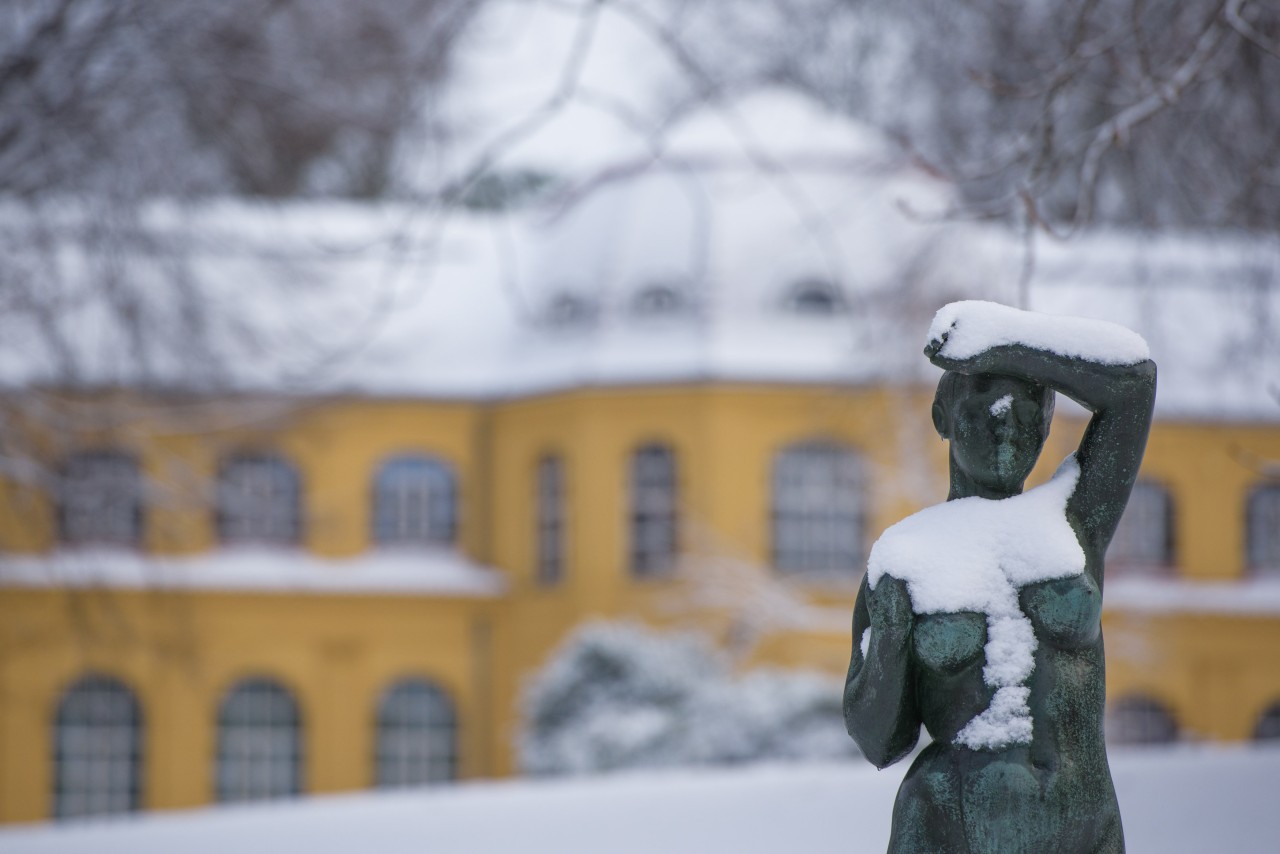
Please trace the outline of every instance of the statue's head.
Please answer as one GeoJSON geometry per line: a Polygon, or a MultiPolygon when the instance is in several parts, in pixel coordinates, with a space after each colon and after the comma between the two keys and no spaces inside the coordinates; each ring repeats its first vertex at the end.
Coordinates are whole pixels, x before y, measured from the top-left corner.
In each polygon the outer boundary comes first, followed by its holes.
{"type": "Polygon", "coordinates": [[[1000,374],[964,374],[947,370],[939,382],[932,409],[934,425],[940,436],[950,441],[952,465],[972,481],[990,491],[1007,494],[1018,493],[1035,464],[1048,434],[1054,406],[1054,392],[1049,388],[1027,380],[1000,374]]]}

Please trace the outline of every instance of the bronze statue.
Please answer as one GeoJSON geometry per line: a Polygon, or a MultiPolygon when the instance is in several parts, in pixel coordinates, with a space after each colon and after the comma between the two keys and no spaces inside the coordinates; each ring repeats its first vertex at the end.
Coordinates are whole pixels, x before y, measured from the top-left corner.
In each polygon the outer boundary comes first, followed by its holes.
{"type": "Polygon", "coordinates": [[[916,745],[922,723],[933,739],[914,761],[901,786],[893,813],[890,852],[1073,854],[1124,851],[1121,820],[1108,766],[1103,736],[1104,658],[1100,622],[1104,556],[1137,476],[1153,412],[1156,371],[1139,336],[1109,323],[1034,314],[988,303],[949,304],[936,317],[924,354],[944,371],[931,411],[937,432],[951,444],[949,500],[892,526],[874,547],[853,613],[854,646],[843,699],[847,728],[869,760],[882,768],[905,757],[916,745]],[[1048,484],[1022,492],[1048,433],[1055,391],[1068,395],[1093,413],[1080,445],[1048,484]]]}

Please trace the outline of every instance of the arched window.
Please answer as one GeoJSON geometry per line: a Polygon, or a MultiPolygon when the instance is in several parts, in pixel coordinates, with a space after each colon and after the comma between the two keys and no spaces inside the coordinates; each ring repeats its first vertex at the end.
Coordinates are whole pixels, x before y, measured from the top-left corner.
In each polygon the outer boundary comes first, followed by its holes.
{"type": "Polygon", "coordinates": [[[277,455],[266,453],[244,453],[227,458],[220,467],[218,487],[218,529],[220,540],[228,544],[252,543],[278,545],[294,545],[300,541],[301,515],[301,490],[299,474],[289,462],[277,455]]]}
{"type": "Polygon", "coordinates": [[[1107,569],[1121,575],[1147,575],[1169,570],[1173,564],[1173,504],[1169,492],[1157,482],[1140,479],[1135,485],[1107,553],[1107,569]]]}
{"type": "Polygon", "coordinates": [[[1248,565],[1253,572],[1261,574],[1280,574],[1280,484],[1257,486],[1248,497],[1246,527],[1248,565]]]}
{"type": "Polygon", "coordinates": [[[218,741],[216,771],[216,794],[219,801],[263,800],[297,795],[301,790],[302,757],[301,724],[297,703],[289,691],[274,680],[257,677],[242,680],[234,685],[224,697],[218,712],[218,741]]]}
{"type": "Polygon", "coordinates": [[[692,306],[684,288],[665,284],[654,284],[645,287],[636,292],[631,301],[631,310],[634,315],[641,317],[671,316],[687,313],[692,306]]]}
{"type": "Polygon", "coordinates": [[[549,586],[558,583],[563,576],[565,559],[565,488],[563,459],[557,455],[547,455],[539,460],[536,473],[536,501],[537,577],[539,583],[549,586]]]}
{"type": "Polygon", "coordinates": [[[65,463],[58,492],[60,541],[67,544],[135,545],[140,538],[142,518],[142,489],[138,465],[134,458],[124,453],[113,451],[96,451],[72,454],[65,463]]]}
{"type": "Polygon", "coordinates": [[[382,696],[377,710],[376,725],[376,782],[379,787],[398,787],[450,781],[457,778],[457,724],[453,705],[446,693],[436,685],[421,679],[405,679],[394,684],[382,696]]]}
{"type": "Polygon", "coordinates": [[[578,328],[586,328],[594,325],[599,313],[599,306],[592,298],[570,291],[565,291],[554,296],[547,304],[544,317],[547,324],[553,327],[564,330],[578,328]]]}
{"type": "Polygon", "coordinates": [[[387,460],[376,473],[374,487],[374,541],[379,545],[452,545],[455,541],[457,522],[456,481],[452,470],[447,464],[429,457],[401,456],[387,460]]]}
{"type": "Polygon", "coordinates": [[[1106,738],[1110,743],[1120,745],[1146,745],[1170,743],[1176,741],[1178,736],[1178,726],[1173,714],[1159,701],[1143,696],[1129,696],[1107,703],[1105,724],[1106,738]]]}
{"type": "Polygon", "coordinates": [[[818,278],[806,278],[795,283],[790,289],[784,301],[785,307],[798,314],[818,316],[829,316],[844,312],[847,308],[843,292],[834,283],[818,278]]]}
{"type": "Polygon", "coordinates": [[[852,577],[865,561],[864,534],[866,522],[866,502],[865,465],[858,451],[835,442],[815,441],[791,445],[778,452],[774,459],[772,483],[772,557],[774,566],[781,572],[829,574],[852,577]]]}
{"type": "Polygon", "coordinates": [[[648,577],[664,574],[673,568],[678,546],[677,521],[677,470],[674,450],[668,445],[655,443],[642,446],[632,453],[630,466],[630,565],[633,576],[648,577]]]}
{"type": "Polygon", "coordinates": [[[1271,704],[1259,717],[1253,733],[1253,739],[1261,741],[1267,741],[1280,739],[1280,700],[1271,704]]]}
{"type": "Polygon", "coordinates": [[[67,689],[57,707],[53,738],[54,762],[54,817],[62,818],[129,812],[139,809],[141,800],[143,723],[139,703],[131,690],[116,678],[100,675],[89,675],[80,679],[67,689]]]}

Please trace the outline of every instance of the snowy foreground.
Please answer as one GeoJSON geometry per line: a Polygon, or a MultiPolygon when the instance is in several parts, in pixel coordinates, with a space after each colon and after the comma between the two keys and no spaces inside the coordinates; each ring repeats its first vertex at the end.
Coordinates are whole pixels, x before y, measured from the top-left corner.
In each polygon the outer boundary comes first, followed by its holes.
{"type": "MultiPolygon", "coordinates": [[[[198,854],[303,851],[313,854],[332,852],[445,852],[652,853],[675,854],[729,851],[739,854],[774,852],[881,852],[885,849],[893,797],[904,768],[882,772],[860,765],[782,765],[724,770],[681,771],[550,782],[520,781],[470,784],[447,790],[320,797],[285,804],[212,809],[77,826],[46,826],[0,831],[0,852],[93,852],[97,854],[198,854]]],[[[1275,784],[1280,778],[1280,749],[1179,748],[1114,753],[1112,763],[1131,854],[1186,854],[1273,852],[1280,850],[1280,812],[1275,803],[1275,784]]]]}

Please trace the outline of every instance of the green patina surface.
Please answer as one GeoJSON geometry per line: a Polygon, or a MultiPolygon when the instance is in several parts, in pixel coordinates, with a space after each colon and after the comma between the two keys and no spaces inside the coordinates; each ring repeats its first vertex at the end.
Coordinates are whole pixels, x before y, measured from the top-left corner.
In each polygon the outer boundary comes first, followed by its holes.
{"type": "Polygon", "coordinates": [[[896,799],[890,852],[988,854],[1087,854],[1124,851],[1121,821],[1108,766],[1103,735],[1105,664],[1100,622],[1104,556],[1138,472],[1150,424],[1155,388],[1155,364],[1105,365],[1015,345],[1002,345],[965,360],[943,358],[937,341],[925,351],[945,371],[932,412],[936,428],[950,443],[951,499],[976,495],[997,500],[1020,493],[1047,437],[1054,391],[1068,395],[1094,413],[1076,456],[1082,473],[1065,511],[1085,554],[1085,571],[1080,576],[1030,584],[1019,589],[1020,605],[1036,632],[1035,667],[1027,683],[1033,731],[1030,742],[975,750],[953,742],[960,729],[989,705],[995,690],[983,680],[986,616],[974,613],[916,615],[904,582],[885,575],[872,591],[864,580],[853,615],[854,644],[844,698],[847,727],[869,760],[881,768],[907,756],[917,743],[922,725],[933,741],[914,759],[896,799]],[[865,659],[857,642],[868,627],[874,628],[865,659]],[[1012,395],[1013,406],[991,406],[1005,395],[1012,395]]]}

